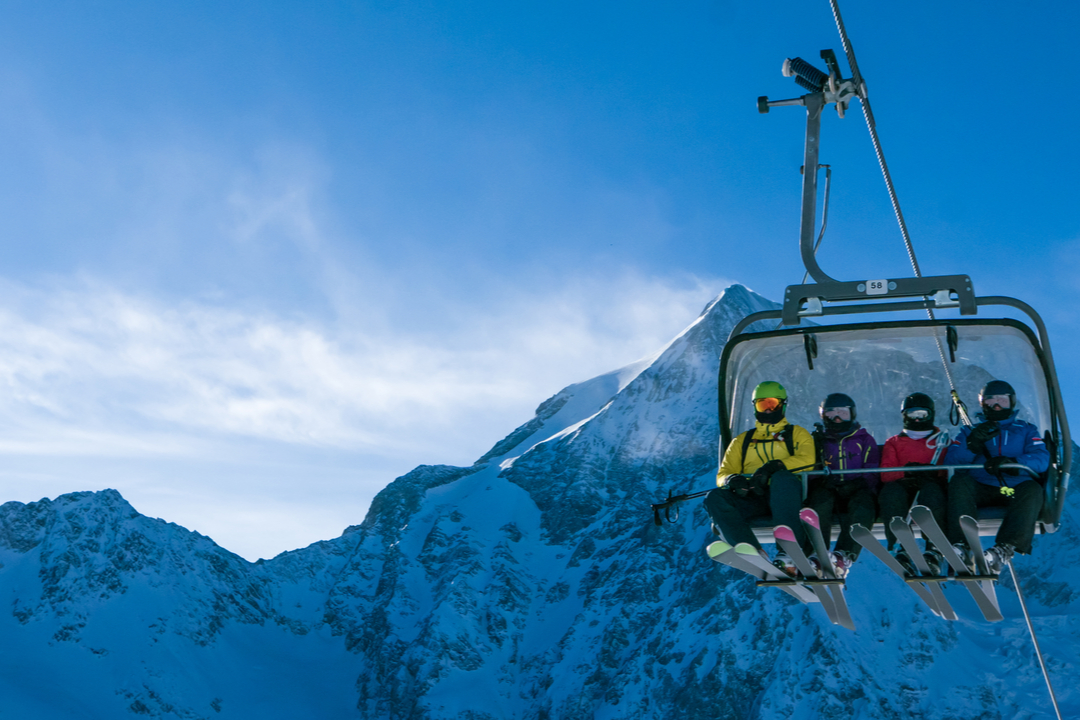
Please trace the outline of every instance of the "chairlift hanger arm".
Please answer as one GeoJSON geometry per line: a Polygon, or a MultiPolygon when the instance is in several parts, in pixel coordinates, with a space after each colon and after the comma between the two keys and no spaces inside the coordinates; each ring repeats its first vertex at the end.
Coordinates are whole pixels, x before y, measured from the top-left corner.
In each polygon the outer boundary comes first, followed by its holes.
{"type": "Polygon", "coordinates": [[[786,59],[783,65],[782,74],[787,77],[795,77],[796,83],[812,92],[799,98],[771,101],[765,96],[758,98],[758,111],[767,114],[772,107],[799,105],[806,106],[807,124],[803,170],[802,205],[800,232],[800,248],[803,262],[810,276],[818,283],[833,283],[838,282],[819,267],[815,255],[815,235],[821,114],[827,104],[836,104],[838,114],[842,118],[850,101],[860,94],[853,80],[842,80],[835,54],[830,50],[822,50],[821,55],[826,61],[829,70],[827,74],[800,58],[786,59]]]}

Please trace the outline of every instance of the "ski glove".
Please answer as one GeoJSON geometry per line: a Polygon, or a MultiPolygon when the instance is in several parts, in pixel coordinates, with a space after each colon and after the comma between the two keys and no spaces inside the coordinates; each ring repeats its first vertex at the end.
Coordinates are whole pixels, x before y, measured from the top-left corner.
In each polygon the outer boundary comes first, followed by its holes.
{"type": "Polygon", "coordinates": [[[984,465],[985,470],[989,473],[996,476],[1002,473],[1014,476],[1019,474],[1021,470],[1014,468],[1001,468],[1001,464],[1011,464],[1017,462],[1016,458],[1001,456],[997,456],[988,459],[984,465]]]}
{"type": "Polygon", "coordinates": [[[916,492],[921,489],[924,483],[928,479],[921,473],[917,474],[905,475],[898,481],[904,489],[910,492],[916,492]]]}
{"type": "Polygon", "coordinates": [[[728,477],[724,487],[733,492],[740,497],[745,497],[751,489],[751,479],[745,475],[732,475],[728,477]]]}
{"type": "Polygon", "coordinates": [[[786,465],[779,459],[767,462],[754,473],[754,478],[762,478],[763,484],[767,484],[772,475],[781,470],[786,470],[786,465]]]}
{"type": "MultiPolygon", "coordinates": [[[[928,473],[910,473],[903,476],[899,481],[902,487],[909,492],[914,492],[920,490],[924,482],[932,476],[928,473]]],[[[909,462],[904,465],[905,468],[914,467],[923,467],[928,465],[926,463],[914,462],[909,462]]]]}
{"type": "Polygon", "coordinates": [[[974,427],[968,437],[966,442],[968,450],[977,455],[982,454],[985,450],[985,443],[1000,433],[1000,429],[996,422],[988,421],[974,427]]]}

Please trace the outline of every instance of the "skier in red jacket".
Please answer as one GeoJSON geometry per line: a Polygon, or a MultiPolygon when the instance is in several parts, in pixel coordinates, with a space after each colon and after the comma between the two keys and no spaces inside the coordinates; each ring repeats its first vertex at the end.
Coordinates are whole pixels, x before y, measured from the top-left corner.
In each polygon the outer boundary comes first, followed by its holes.
{"type": "MultiPolygon", "coordinates": [[[[881,467],[915,467],[941,464],[947,444],[947,438],[939,448],[938,441],[943,435],[934,424],[935,411],[933,399],[925,394],[917,392],[905,397],[901,409],[904,430],[886,441],[882,451],[881,467]]],[[[944,472],[914,471],[881,473],[882,484],[878,501],[890,551],[895,546],[896,538],[889,526],[894,517],[906,518],[912,504],[920,504],[930,509],[940,526],[944,527],[946,512],[946,477],[944,472]]],[[[943,556],[928,543],[924,556],[933,574],[939,574],[943,565],[943,556]]],[[[902,548],[895,553],[896,559],[913,575],[917,574],[914,563],[902,548]]]]}

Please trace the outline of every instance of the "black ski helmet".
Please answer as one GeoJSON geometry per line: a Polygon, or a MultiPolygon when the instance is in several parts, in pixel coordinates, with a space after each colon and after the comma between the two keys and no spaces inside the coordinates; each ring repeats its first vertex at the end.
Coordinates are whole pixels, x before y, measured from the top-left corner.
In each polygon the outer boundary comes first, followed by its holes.
{"type": "Polygon", "coordinates": [[[1007,381],[993,380],[984,385],[980,391],[978,399],[984,416],[987,420],[1001,421],[1008,418],[1016,409],[1016,397],[1014,388],[1007,381]],[[1007,395],[1009,399],[1009,408],[1005,409],[995,410],[984,405],[984,398],[995,395],[1007,395]]]}
{"type": "Polygon", "coordinates": [[[833,393],[828,395],[819,407],[819,414],[825,426],[827,432],[838,433],[845,433],[852,428],[855,423],[856,417],[856,407],[855,403],[850,396],[842,393],[833,393]],[[825,419],[825,411],[834,408],[847,408],[850,412],[849,420],[838,422],[830,422],[825,419]]]}
{"type": "Polygon", "coordinates": [[[929,430],[934,427],[935,407],[933,399],[923,393],[917,392],[909,395],[904,399],[901,409],[903,417],[903,427],[908,430],[929,430]],[[927,410],[929,414],[926,418],[921,419],[909,418],[907,410],[922,409],[927,410]]]}

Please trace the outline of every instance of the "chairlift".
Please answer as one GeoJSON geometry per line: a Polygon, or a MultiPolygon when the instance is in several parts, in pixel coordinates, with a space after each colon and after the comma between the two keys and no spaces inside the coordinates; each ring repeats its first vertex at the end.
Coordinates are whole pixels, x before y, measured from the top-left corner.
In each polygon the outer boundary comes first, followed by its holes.
{"type": "MultiPolygon", "coordinates": [[[[831,392],[846,392],[857,401],[860,424],[880,441],[898,431],[901,399],[915,390],[932,396],[939,407],[951,406],[954,389],[960,398],[974,398],[987,380],[1007,379],[1017,391],[1019,416],[1042,430],[1053,461],[1043,476],[1023,466],[1016,466],[1045,484],[1046,499],[1035,532],[1050,533],[1058,530],[1071,464],[1071,440],[1045,332],[1035,314],[1036,333],[1027,324],[1011,318],[947,318],[807,325],[748,333],[753,324],[782,319],[783,309],[752,314],[734,328],[721,356],[719,386],[720,446],[725,449],[735,436],[754,424],[751,395],[757,382],[779,379],[788,391],[787,418],[793,424],[811,428],[816,420],[819,402],[831,392]],[[950,336],[954,339],[947,357],[954,386],[943,371],[938,346],[950,336]]],[[[1003,508],[980,509],[979,535],[996,535],[1003,516],[1003,508]]],[[[760,518],[752,523],[759,542],[773,543],[772,518],[760,518]]],[[[896,312],[887,305],[875,304],[860,312],[896,312]]],[[[971,466],[935,466],[951,475],[971,466]]],[[[884,525],[879,521],[872,530],[879,539],[885,538],[884,525]]],[[[978,304],[996,304],[1000,298],[977,298],[978,304]]],[[[905,468],[880,468],[875,471],[830,471],[835,472],[888,472],[905,468]]],[[[825,305],[818,317],[829,317],[833,308],[825,305]]],[[[854,306],[842,305],[836,310],[851,313],[854,306]]],[[[947,422],[939,418],[939,424],[948,432],[947,422]]],[[[810,317],[801,309],[798,318],[810,317]]],[[[838,523],[831,536],[839,535],[838,523]]]]}
{"type": "MultiPolygon", "coordinates": [[[[1052,534],[1059,526],[1072,463],[1072,442],[1045,324],[1033,307],[1013,297],[976,295],[969,275],[959,275],[838,281],[823,272],[817,262],[815,237],[817,190],[818,163],[821,115],[826,105],[835,104],[841,118],[853,97],[865,98],[865,86],[853,65],[853,79],[842,79],[834,52],[825,49],[821,54],[830,72],[824,73],[800,58],[785,61],[782,72],[812,92],[795,99],[772,101],[762,96],[757,103],[762,114],[777,106],[803,105],[807,112],[800,237],[800,251],[810,282],[786,287],[781,309],[753,313],[734,327],[722,353],[719,374],[720,455],[737,433],[754,426],[751,394],[755,385],[764,380],[778,380],[788,389],[788,421],[812,428],[820,400],[833,392],[846,392],[857,401],[860,423],[880,441],[898,431],[900,401],[911,392],[925,392],[950,410],[954,423],[968,421],[964,399],[973,399],[988,380],[1005,379],[1016,389],[1020,417],[1042,430],[1051,453],[1051,467],[1042,475],[1024,466],[1013,466],[1044,483],[1046,497],[1035,532],[1052,534]],[[911,314],[913,310],[926,312],[926,318],[864,322],[836,322],[835,316],[899,313],[911,314]],[[992,306],[1009,307],[1027,316],[1031,324],[1008,317],[988,317],[986,310],[992,306]],[[961,317],[938,317],[947,312],[961,317]]],[[[1001,523],[1003,509],[985,508],[980,511],[979,535],[995,535],[1001,523]]],[[[772,518],[760,518],[752,523],[759,542],[773,543],[772,518]]],[[[973,466],[938,466],[950,475],[973,466]]],[[[879,539],[886,537],[880,520],[872,530],[879,539]]],[[[901,468],[879,468],[878,473],[901,468]]]]}

